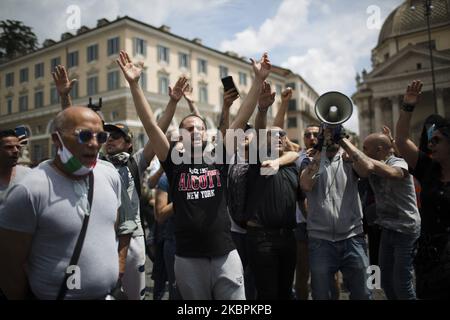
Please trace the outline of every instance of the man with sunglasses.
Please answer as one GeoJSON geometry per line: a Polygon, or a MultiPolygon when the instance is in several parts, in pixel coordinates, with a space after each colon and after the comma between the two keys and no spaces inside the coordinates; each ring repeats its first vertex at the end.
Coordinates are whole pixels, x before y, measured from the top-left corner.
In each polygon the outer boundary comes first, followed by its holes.
{"type": "Polygon", "coordinates": [[[21,145],[19,138],[14,130],[4,130],[0,131],[0,204],[8,187],[18,181],[30,171],[32,170],[28,167],[22,166],[17,164],[20,154],[21,145]]]}
{"type": "Polygon", "coordinates": [[[84,107],[69,107],[57,115],[54,120],[55,131],[52,135],[53,142],[57,148],[57,154],[53,160],[43,162],[9,190],[0,211],[0,255],[2,259],[0,266],[0,287],[8,299],[24,299],[30,295],[27,291],[28,285],[37,299],[56,299],[62,286],[68,287],[64,299],[103,299],[117,284],[120,272],[125,268],[125,258],[128,247],[124,238],[117,237],[118,210],[121,204],[121,183],[119,174],[109,165],[102,161],[97,161],[100,148],[106,141],[108,134],[104,132],[101,119],[94,111],[84,107]],[[75,266],[69,266],[85,216],[89,216],[89,222],[79,259],[75,266]],[[66,283],[62,282],[67,272],[71,277],[66,283]],[[87,200],[90,188],[92,192],[92,201],[87,200]],[[89,187],[93,181],[93,188],[89,187]]]}
{"type": "MultiPolygon", "coordinates": [[[[257,300],[291,300],[292,289],[296,260],[296,243],[293,230],[297,224],[295,215],[298,187],[298,171],[294,163],[298,156],[297,152],[285,152],[286,142],[286,132],[278,127],[271,127],[267,132],[267,136],[259,136],[259,140],[266,139],[265,143],[260,143],[259,152],[257,163],[250,163],[247,175],[247,193],[246,210],[251,218],[247,223],[247,239],[246,237],[249,264],[254,274],[257,296],[257,300]],[[267,148],[267,152],[262,152],[262,146],[267,148]]],[[[258,113],[265,117],[267,113],[259,109],[258,113]]],[[[255,127],[259,129],[264,129],[258,122],[255,127]]],[[[257,115],[257,122],[261,117],[257,115]]],[[[260,130],[260,134],[265,132],[260,130]]]]}

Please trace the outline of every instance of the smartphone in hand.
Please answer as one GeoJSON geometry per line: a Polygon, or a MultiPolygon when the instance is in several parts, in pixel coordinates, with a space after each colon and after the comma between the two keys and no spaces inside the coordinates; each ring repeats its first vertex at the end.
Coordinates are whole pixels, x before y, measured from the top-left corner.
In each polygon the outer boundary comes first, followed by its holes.
{"type": "Polygon", "coordinates": [[[28,137],[28,133],[26,127],[24,126],[17,126],[15,129],[15,133],[17,137],[19,137],[23,136],[28,137]]]}
{"type": "Polygon", "coordinates": [[[228,76],[221,79],[221,80],[224,87],[224,92],[226,92],[232,89],[236,90],[237,93],[238,91],[234,83],[232,76],[228,76]]]}

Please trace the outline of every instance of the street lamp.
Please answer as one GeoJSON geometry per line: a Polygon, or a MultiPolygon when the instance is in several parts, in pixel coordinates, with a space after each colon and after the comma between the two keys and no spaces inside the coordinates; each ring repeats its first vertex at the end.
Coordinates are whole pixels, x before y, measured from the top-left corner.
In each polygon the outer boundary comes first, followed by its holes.
{"type": "Polygon", "coordinates": [[[425,5],[424,6],[425,11],[424,13],[426,17],[427,26],[428,40],[430,57],[431,69],[432,80],[433,96],[434,109],[436,114],[438,113],[437,104],[436,92],[435,75],[434,69],[433,52],[433,48],[431,38],[430,16],[433,9],[432,0],[410,0],[410,9],[412,10],[416,10],[416,5],[421,4],[425,5]]]}

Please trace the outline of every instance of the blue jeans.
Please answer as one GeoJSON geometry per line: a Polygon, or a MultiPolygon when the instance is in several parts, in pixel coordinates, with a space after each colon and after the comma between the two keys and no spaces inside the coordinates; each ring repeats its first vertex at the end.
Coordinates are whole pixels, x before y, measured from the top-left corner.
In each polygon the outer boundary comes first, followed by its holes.
{"type": "Polygon", "coordinates": [[[383,228],[382,230],[379,253],[379,259],[381,274],[381,285],[386,295],[389,300],[416,300],[416,294],[413,283],[413,264],[415,247],[419,234],[407,234],[394,231],[383,228]]]}
{"type": "Polygon", "coordinates": [[[343,275],[346,286],[350,292],[350,299],[357,300],[371,299],[371,293],[367,286],[368,272],[367,274],[368,260],[366,252],[366,243],[363,235],[359,235],[345,240],[335,242],[314,238],[309,238],[308,246],[309,252],[309,259],[311,274],[311,280],[312,298],[315,300],[331,300],[335,294],[335,275],[337,271],[341,271],[343,275]]]}

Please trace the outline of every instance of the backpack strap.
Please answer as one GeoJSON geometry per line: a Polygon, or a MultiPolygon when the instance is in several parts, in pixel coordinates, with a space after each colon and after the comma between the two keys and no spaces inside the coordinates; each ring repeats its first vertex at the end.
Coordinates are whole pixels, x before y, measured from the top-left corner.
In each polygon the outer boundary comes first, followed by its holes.
{"type": "MultiPolygon", "coordinates": [[[[73,266],[77,265],[81,252],[86,234],[90,216],[92,213],[93,189],[94,189],[94,177],[93,172],[90,172],[89,177],[88,195],[89,209],[89,214],[85,215],[83,221],[82,227],[73,253],[68,266],[73,266]]],[[[67,286],[67,279],[69,278],[69,274],[66,272],[57,297],[57,300],[63,300],[65,297],[68,289],[67,286]]]]}

